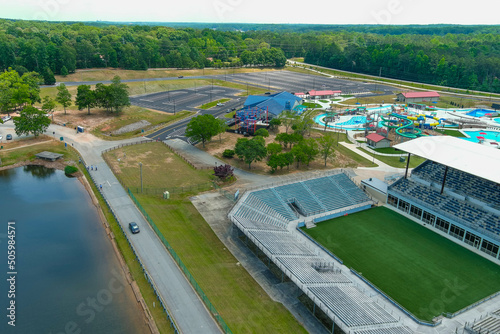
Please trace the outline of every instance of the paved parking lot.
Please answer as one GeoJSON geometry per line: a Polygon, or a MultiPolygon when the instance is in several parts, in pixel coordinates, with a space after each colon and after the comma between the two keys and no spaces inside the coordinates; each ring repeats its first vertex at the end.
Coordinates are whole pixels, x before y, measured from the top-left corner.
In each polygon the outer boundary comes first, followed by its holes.
{"type": "Polygon", "coordinates": [[[284,90],[290,92],[306,92],[312,90],[341,90],[343,94],[361,94],[367,96],[372,95],[371,91],[382,91],[384,95],[391,94],[396,89],[390,86],[371,83],[365,83],[357,81],[352,81],[315,75],[304,74],[284,70],[286,71],[273,71],[257,73],[250,73],[232,74],[227,76],[227,80],[233,82],[257,84],[269,90],[284,90]]]}
{"type": "MultiPolygon", "coordinates": [[[[194,111],[203,104],[221,99],[228,98],[232,99],[231,104],[233,104],[235,100],[239,98],[234,95],[240,91],[235,89],[217,86],[203,86],[201,87],[155,93],[132,97],[130,99],[131,104],[147,108],[171,113],[184,110],[194,111]]],[[[225,106],[216,107],[209,109],[212,111],[227,108],[227,103],[225,106]]],[[[240,103],[244,103],[243,99],[240,103]]]]}

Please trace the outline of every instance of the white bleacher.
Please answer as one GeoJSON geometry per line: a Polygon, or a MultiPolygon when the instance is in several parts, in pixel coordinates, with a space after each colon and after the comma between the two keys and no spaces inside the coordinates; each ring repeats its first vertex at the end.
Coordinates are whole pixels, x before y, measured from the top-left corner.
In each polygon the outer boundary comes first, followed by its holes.
{"type": "Polygon", "coordinates": [[[285,255],[308,256],[314,256],[315,254],[303,244],[299,243],[297,239],[293,237],[292,233],[285,231],[282,232],[278,231],[256,231],[252,230],[248,232],[251,235],[261,243],[271,254],[276,255],[285,255]]]}
{"type": "Polygon", "coordinates": [[[280,231],[286,230],[286,228],[278,226],[279,225],[268,224],[263,222],[251,220],[246,218],[240,217],[236,217],[237,221],[246,229],[259,230],[282,230],[280,231]]]}
{"type": "Polygon", "coordinates": [[[358,330],[353,333],[355,334],[411,334],[413,333],[410,328],[403,326],[396,326],[398,327],[394,327],[382,328],[374,329],[358,330]]]}
{"type": "Polygon", "coordinates": [[[477,322],[472,326],[472,331],[473,329],[474,333],[481,334],[487,334],[500,333],[500,318],[493,316],[489,316],[477,322]]]}
{"type": "Polygon", "coordinates": [[[331,263],[325,263],[324,259],[317,257],[308,257],[304,258],[292,257],[277,257],[276,260],[285,266],[289,271],[293,273],[298,280],[304,284],[338,283],[352,284],[352,281],[344,275],[331,263]]]}
{"type": "Polygon", "coordinates": [[[370,298],[365,295],[354,286],[335,286],[333,287],[309,287],[308,289],[345,324],[349,327],[393,323],[397,323],[398,321],[370,298]]]}
{"type": "Polygon", "coordinates": [[[255,196],[282,215],[287,219],[291,221],[297,219],[297,217],[291,209],[279,196],[274,190],[273,188],[269,189],[265,189],[253,192],[252,191],[252,195],[255,196]]]}

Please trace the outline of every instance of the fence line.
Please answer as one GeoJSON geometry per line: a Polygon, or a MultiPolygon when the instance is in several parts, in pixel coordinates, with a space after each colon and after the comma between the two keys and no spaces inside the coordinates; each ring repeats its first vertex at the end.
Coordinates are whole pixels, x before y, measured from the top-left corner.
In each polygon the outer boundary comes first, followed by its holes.
{"type": "Polygon", "coordinates": [[[137,142],[125,143],[119,145],[111,148],[106,149],[101,152],[101,154],[103,154],[112,150],[113,150],[127,146],[137,145],[138,144],[142,144],[147,143],[155,141],[153,140],[148,138],[144,138],[143,140],[137,142]]]}
{"type": "Polygon", "coordinates": [[[215,308],[196,281],[175,251],[163,235],[154,222],[142,206],[135,197],[132,192],[128,188],[128,192],[131,198],[142,213],[166,248],[169,252],[192,286],[206,306],[212,315],[217,321],[224,333],[233,334],[229,328],[223,319],[219,314],[215,308]]]}
{"type": "Polygon", "coordinates": [[[171,194],[180,194],[194,191],[195,190],[202,191],[206,191],[210,190],[215,186],[210,181],[206,183],[198,184],[189,186],[179,187],[174,187],[152,188],[143,188],[141,191],[141,187],[127,187],[131,192],[137,194],[141,193],[149,195],[163,195],[166,190],[171,194]]]}
{"type": "MultiPolygon", "coordinates": [[[[146,279],[152,288],[165,313],[166,313],[168,321],[170,322],[170,327],[174,329],[174,333],[179,334],[180,332],[178,329],[174,319],[171,315],[163,299],[159,293],[157,288],[154,282],[149,273],[142,262],[139,256],[124,230],[120,220],[113,209],[110,204],[100,191],[99,193],[101,198],[103,199],[111,213],[117,222],[120,229],[125,238],[133,252],[143,272],[146,279]]],[[[89,173],[89,175],[97,189],[99,189],[98,183],[97,183],[92,174],[89,173]]],[[[84,166],[88,166],[87,165],[83,157],[79,157],[84,165],[84,166]]]]}

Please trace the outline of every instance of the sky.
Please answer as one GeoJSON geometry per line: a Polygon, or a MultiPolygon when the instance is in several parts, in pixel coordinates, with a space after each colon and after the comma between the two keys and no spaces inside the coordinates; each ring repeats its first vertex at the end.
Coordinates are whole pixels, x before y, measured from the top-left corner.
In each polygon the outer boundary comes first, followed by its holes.
{"type": "Polygon", "coordinates": [[[143,0],[132,2],[121,0],[0,0],[0,18],[59,21],[91,21],[162,22],[199,22],[222,23],[305,23],[328,24],[436,24],[440,23],[457,24],[500,24],[499,5],[498,0],[479,0],[469,1],[447,0],[315,0],[311,2],[292,0],[285,1],[257,0],[143,0]]]}

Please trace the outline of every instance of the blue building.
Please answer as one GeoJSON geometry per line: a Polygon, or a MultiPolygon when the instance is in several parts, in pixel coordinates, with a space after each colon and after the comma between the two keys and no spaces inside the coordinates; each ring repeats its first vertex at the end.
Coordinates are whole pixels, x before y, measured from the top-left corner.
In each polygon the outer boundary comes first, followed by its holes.
{"type": "Polygon", "coordinates": [[[275,94],[267,95],[250,95],[246,100],[243,108],[246,109],[263,110],[263,111],[267,110],[269,119],[276,117],[285,110],[292,110],[299,111],[302,100],[301,98],[287,92],[280,92],[275,94]]]}

